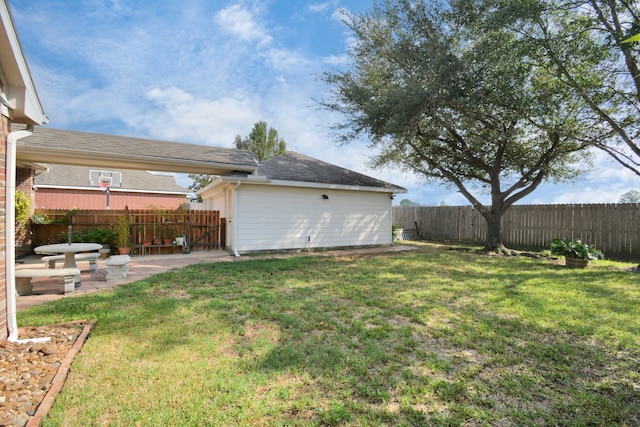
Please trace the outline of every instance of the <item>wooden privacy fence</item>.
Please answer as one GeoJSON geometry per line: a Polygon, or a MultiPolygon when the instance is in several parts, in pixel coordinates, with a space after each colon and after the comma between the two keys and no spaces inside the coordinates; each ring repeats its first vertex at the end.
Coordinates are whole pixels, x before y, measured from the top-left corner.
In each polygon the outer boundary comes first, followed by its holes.
{"type": "MultiPolygon", "coordinates": [[[[578,238],[595,245],[609,256],[629,258],[640,256],[640,204],[579,204],[557,205],[516,205],[511,207],[503,217],[503,240],[506,246],[516,248],[544,249],[549,247],[549,241],[558,237],[578,238]]],[[[405,229],[415,229],[417,222],[419,237],[429,240],[444,240],[477,243],[484,243],[486,239],[486,223],[481,214],[470,206],[417,206],[413,207],[393,206],[393,225],[405,229]]]]}
{"type": "Polygon", "coordinates": [[[75,211],[37,209],[34,216],[45,217],[51,223],[43,224],[34,224],[32,228],[34,235],[32,241],[37,245],[60,241],[62,233],[66,233],[70,224],[74,234],[98,228],[115,230],[119,215],[128,215],[132,221],[131,232],[131,240],[136,251],[143,253],[173,253],[177,248],[172,242],[175,238],[185,236],[190,250],[207,250],[219,248],[224,248],[225,220],[220,217],[219,211],[147,210],[81,210],[75,211]],[[164,237],[166,242],[159,241],[164,237]]]}

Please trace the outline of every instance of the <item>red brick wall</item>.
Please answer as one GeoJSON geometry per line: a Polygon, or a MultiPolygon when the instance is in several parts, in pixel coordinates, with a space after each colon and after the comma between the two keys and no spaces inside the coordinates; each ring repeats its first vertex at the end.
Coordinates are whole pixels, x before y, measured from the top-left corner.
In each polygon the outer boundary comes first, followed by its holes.
{"type": "MultiPolygon", "coordinates": [[[[98,190],[74,190],[41,188],[35,192],[35,207],[41,209],[106,209],[106,193],[98,190]]],[[[111,191],[109,199],[109,208],[116,210],[124,209],[126,205],[130,209],[145,209],[151,206],[164,209],[176,209],[182,204],[186,202],[186,196],[182,195],[170,195],[143,193],[129,193],[125,192],[111,191]]]]}
{"type": "Polygon", "coordinates": [[[5,341],[8,335],[7,326],[7,284],[4,258],[6,258],[6,234],[5,229],[6,207],[5,186],[6,188],[6,169],[7,137],[10,131],[8,119],[4,116],[0,115],[1,120],[0,125],[0,133],[2,142],[0,145],[0,252],[4,255],[0,264],[0,341],[5,341]]]}

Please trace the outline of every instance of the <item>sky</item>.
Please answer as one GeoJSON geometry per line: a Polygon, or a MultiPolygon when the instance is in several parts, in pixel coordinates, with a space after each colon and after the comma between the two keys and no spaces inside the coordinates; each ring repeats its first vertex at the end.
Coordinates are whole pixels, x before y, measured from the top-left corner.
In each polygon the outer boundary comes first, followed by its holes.
{"type": "MultiPolygon", "coordinates": [[[[317,100],[327,99],[329,87],[319,78],[323,72],[345,71],[349,65],[348,48],[354,37],[343,22],[345,11],[360,13],[370,8],[374,0],[179,0],[9,0],[17,31],[50,127],[56,128],[232,148],[235,135],[247,136],[257,121],[265,121],[285,139],[287,149],[399,185],[409,191],[396,197],[395,204],[404,199],[425,205],[469,205],[468,201],[454,189],[424,181],[420,177],[389,168],[375,170],[366,166],[374,151],[364,139],[339,146],[331,127],[342,117],[319,107],[317,100]]],[[[599,154],[590,168],[575,182],[568,184],[544,183],[518,204],[591,203],[615,203],[627,191],[640,189],[640,178],[613,163],[607,156],[599,154]]],[[[176,182],[186,188],[192,181],[184,175],[176,175],[176,182]]]]}

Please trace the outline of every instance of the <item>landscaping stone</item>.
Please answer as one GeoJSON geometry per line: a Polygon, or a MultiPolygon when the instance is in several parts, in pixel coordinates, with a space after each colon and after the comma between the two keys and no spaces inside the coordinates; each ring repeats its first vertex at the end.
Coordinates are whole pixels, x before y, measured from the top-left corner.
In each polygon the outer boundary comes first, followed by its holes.
{"type": "Polygon", "coordinates": [[[52,342],[46,344],[40,343],[27,343],[19,344],[6,341],[0,344],[0,426],[24,426],[36,413],[38,407],[51,387],[54,378],[62,362],[82,331],[83,323],[24,328],[19,328],[19,339],[50,337],[52,342]]]}

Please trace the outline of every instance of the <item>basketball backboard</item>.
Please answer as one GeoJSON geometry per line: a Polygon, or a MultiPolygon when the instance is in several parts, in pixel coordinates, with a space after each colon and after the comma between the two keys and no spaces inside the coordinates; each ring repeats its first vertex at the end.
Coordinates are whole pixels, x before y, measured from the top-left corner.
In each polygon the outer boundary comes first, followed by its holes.
{"type": "Polygon", "coordinates": [[[117,188],[121,187],[122,183],[122,173],[117,171],[110,171],[90,170],[89,183],[90,186],[98,187],[102,187],[107,186],[111,188],[117,188]]]}

